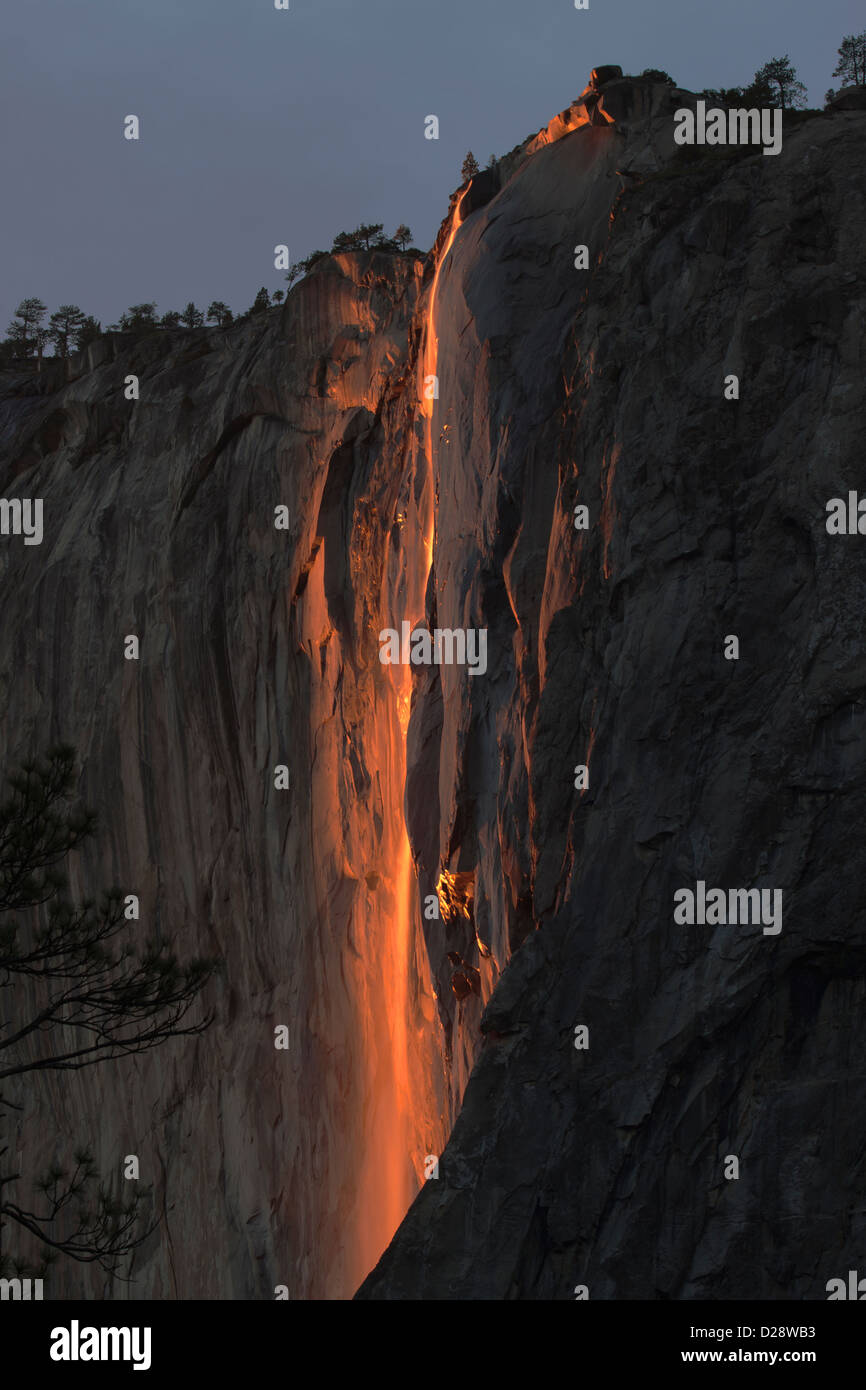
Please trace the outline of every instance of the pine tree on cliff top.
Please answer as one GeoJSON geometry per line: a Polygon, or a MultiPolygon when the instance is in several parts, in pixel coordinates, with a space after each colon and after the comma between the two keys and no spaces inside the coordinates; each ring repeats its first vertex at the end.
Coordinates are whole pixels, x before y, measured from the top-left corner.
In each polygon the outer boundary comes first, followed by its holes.
{"type": "Polygon", "coordinates": [[[461,170],[461,182],[467,182],[476,176],[480,171],[479,166],[471,150],[469,150],[465,158],[461,170]]]}

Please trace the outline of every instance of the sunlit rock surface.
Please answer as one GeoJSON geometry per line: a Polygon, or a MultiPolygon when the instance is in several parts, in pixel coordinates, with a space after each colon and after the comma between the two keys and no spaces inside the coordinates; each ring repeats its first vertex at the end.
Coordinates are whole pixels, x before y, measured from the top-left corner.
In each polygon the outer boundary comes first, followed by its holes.
{"type": "MultiPolygon", "coordinates": [[[[394,1040],[394,935],[409,857],[402,811],[404,772],[392,764],[398,731],[395,697],[377,654],[390,537],[399,553],[402,465],[383,450],[377,415],[400,385],[421,269],[417,258],[370,254],[335,258],[291,293],[289,307],[225,333],[157,336],[129,345],[98,344],[89,361],[73,361],[69,385],[51,391],[51,376],[8,378],[2,412],[6,494],[44,497],[46,538],[38,549],[7,538],[0,553],[5,611],[2,695],[4,763],[62,737],[80,750],[82,797],[100,811],[104,828],[77,868],[77,884],[90,893],[115,881],[142,899],[140,934],[175,933],[183,952],[224,956],[224,984],[215,990],[218,1022],[202,1041],[178,1041],[147,1057],[33,1086],[22,1130],[35,1168],[52,1156],[55,1128],[69,1144],[88,1138],[103,1171],[117,1171],[126,1153],[138,1153],[163,1226],[136,1261],[136,1282],[113,1296],[272,1298],[279,1283],[295,1298],[350,1295],[388,1241],[417,1187],[425,1153],[440,1149],[450,1118],[427,964],[404,963],[403,1033],[394,1040]],[[408,1083],[399,1042],[415,1056],[417,1135],[392,1094],[408,1083]],[[129,373],[140,376],[140,403],[126,402],[123,387],[129,373]],[[140,636],[141,661],[123,660],[124,636],[140,636]],[[290,1051],[275,1051],[274,1028],[289,1025],[290,1051]],[[289,766],[290,791],[275,790],[274,767],[289,766]],[[275,529],[275,507],[289,507],[289,533],[275,529]]],[[[100,1288],[98,1275],[68,1264],[52,1272],[51,1288],[63,1295],[100,1288]]],[[[426,571],[417,536],[417,614],[426,571]]]]}
{"type": "MultiPolygon", "coordinates": [[[[31,1088],[20,1132],[35,1166],[55,1154],[54,1135],[89,1140],[104,1171],[137,1152],[163,1223],[113,1297],[252,1298],[349,1297],[384,1248],[435,1155],[441,1160],[361,1293],[372,1298],[572,1298],[579,1283],[595,1298],[824,1297],[825,1280],[866,1260],[857,1097],[866,1051],[858,843],[865,810],[861,539],[826,535],[825,502],[858,486],[864,421],[862,232],[866,123],[858,110],[792,123],[778,159],[754,150],[675,151],[672,113],[690,94],[618,78],[573,108],[454,197],[432,258],[350,254],[323,261],[275,312],[233,329],[99,344],[61,381],[4,373],[0,418],[4,495],[45,498],[44,545],[3,538],[3,763],[62,737],[80,750],[83,797],[103,814],[102,833],[75,868],[82,892],[116,881],[142,897],[142,922],[227,961],[210,1034],[104,1070],[49,1079],[31,1088]],[[383,667],[378,632],[426,613],[430,626],[488,629],[488,671],[383,667]],[[673,892],[702,878],[712,885],[783,887],[784,929],[674,926],[673,892]],[[440,381],[432,412],[421,401],[430,362],[440,381]],[[141,662],[123,661],[123,636],[141,636],[141,662]],[[123,400],[126,374],[141,375],[141,401],[123,400]],[[289,1053],[273,1050],[278,1023],[290,1025],[289,1053]],[[723,1180],[726,1154],[740,1156],[740,1180],[723,1180]],[[740,662],[722,659],[729,633],[740,636],[740,662]],[[740,401],[723,399],[727,374],[740,376],[740,401]],[[291,790],[274,790],[273,767],[285,763],[291,790]],[[272,525],[278,503],[290,508],[289,533],[272,525]],[[574,789],[575,765],[589,764],[589,790],[574,789]],[[589,507],[589,530],[574,530],[576,505],[589,507]],[[589,1050],[574,1049],[576,1025],[589,1026],[589,1050]],[[575,270],[576,246],[588,247],[590,270],[575,270]]],[[[53,1297],[103,1291],[98,1275],[69,1265],[52,1271],[53,1297]]]]}

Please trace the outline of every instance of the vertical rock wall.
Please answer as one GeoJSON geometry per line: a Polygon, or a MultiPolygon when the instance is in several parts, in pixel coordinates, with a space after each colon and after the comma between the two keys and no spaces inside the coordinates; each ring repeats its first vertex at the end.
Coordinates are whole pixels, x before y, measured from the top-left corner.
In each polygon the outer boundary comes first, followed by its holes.
{"type": "Polygon", "coordinates": [[[441,722],[440,841],[475,866],[478,929],[501,963],[521,940],[483,1015],[485,1040],[436,1182],[429,1181],[360,1297],[572,1299],[579,1284],[594,1298],[824,1298],[827,1279],[866,1260],[858,1089],[864,1061],[864,942],[857,846],[866,806],[860,753],[866,737],[860,598],[866,573],[859,536],[828,536],[826,502],[857,487],[863,425],[864,277],[857,229],[864,208],[863,119],[856,113],[789,126],[781,157],[733,148],[702,163],[664,148],[671,121],[582,128],[539,150],[461,230],[443,286],[441,359],[450,430],[438,464],[436,583],[440,617],[488,622],[494,655],[487,680],[465,683],[441,722]],[[781,934],[752,925],[682,925],[674,921],[674,892],[697,884],[783,889],[781,934]],[[570,259],[576,242],[591,247],[592,274],[580,276],[570,259]],[[727,374],[739,375],[740,400],[724,399],[727,374]],[[724,660],[727,635],[739,636],[740,661],[724,660]],[[574,506],[589,507],[589,529],[573,529],[574,506]],[[588,763],[589,789],[576,790],[572,770],[588,763]],[[725,1181],[726,1155],[739,1157],[740,1180],[725,1181]],[[578,1026],[589,1028],[589,1048],[575,1046],[578,1026]]]}
{"type": "Polygon", "coordinates": [[[862,419],[864,120],[857,110],[792,126],[779,159],[735,149],[701,165],[674,153],[671,111],[687,94],[613,81],[455,197],[430,261],[372,253],[330,258],[292,291],[284,310],[230,330],[98,344],[64,382],[6,375],[0,405],[4,495],[45,498],[43,546],[4,539],[0,560],[6,642],[0,684],[3,765],[63,738],[79,749],[82,797],[102,813],[102,832],[72,867],[81,893],[117,882],[142,898],[141,933],[175,934],[183,955],[218,952],[226,960],[210,1033],[101,1070],[41,1078],[23,1091],[17,1143],[33,1171],[84,1139],[106,1173],[137,1152],[162,1224],[136,1260],[134,1285],[107,1287],[96,1271],[58,1265],[47,1296],[194,1298],[348,1297],[377,1259],[424,1176],[427,1155],[441,1157],[362,1297],[567,1298],[584,1282],[593,1297],[822,1297],[825,1278],[865,1260],[854,1097],[863,1062],[863,932],[856,876],[864,709],[858,538],[826,535],[825,501],[856,486],[862,419]],[[696,882],[784,888],[783,932],[675,925],[672,893],[696,882]],[[487,629],[487,668],[383,666],[379,633],[424,616],[431,627],[487,629]],[[123,661],[125,634],[140,635],[141,661],[123,661]],[[741,1156],[740,1181],[722,1179],[726,1153],[741,1156]],[[123,400],[127,373],[141,376],[141,401],[123,400]],[[740,662],[722,658],[728,633],[740,636],[740,662]],[[289,1052],[273,1049],[277,1024],[290,1026],[289,1052]],[[740,401],[722,396],[729,372],[740,376],[740,401]],[[434,370],[440,397],[426,406],[423,381],[434,370]],[[276,505],[289,507],[289,532],[274,529],[276,505]],[[289,767],[290,790],[275,790],[276,765],[289,767]],[[589,764],[589,789],[574,788],[576,765],[589,764]]]}

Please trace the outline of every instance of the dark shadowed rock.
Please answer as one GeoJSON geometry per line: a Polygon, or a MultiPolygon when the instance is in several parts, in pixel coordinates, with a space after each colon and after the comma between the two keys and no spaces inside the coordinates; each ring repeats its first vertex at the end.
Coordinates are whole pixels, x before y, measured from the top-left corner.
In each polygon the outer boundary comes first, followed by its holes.
{"type": "Polygon", "coordinates": [[[866,86],[858,86],[841,90],[828,105],[828,111],[838,111],[861,110],[866,109],[866,86]]]}
{"type": "Polygon", "coordinates": [[[472,179],[460,202],[461,215],[464,220],[468,216],[482,207],[494,197],[501,187],[498,169],[495,165],[493,167],[483,170],[472,179]]]}
{"type": "Polygon", "coordinates": [[[866,815],[866,664],[861,631],[866,555],[858,539],[827,536],[825,502],[857,484],[866,409],[863,384],[864,287],[860,214],[866,195],[866,125],[810,119],[787,133],[779,158],[733,155],[706,165],[670,161],[670,117],[645,117],[628,134],[585,126],[542,146],[458,236],[441,290],[441,392],[455,426],[439,459],[436,570],[439,621],[470,612],[508,659],[491,680],[464,684],[452,733],[444,725],[437,758],[443,846],[477,845],[474,910],[501,965],[520,903],[535,927],[503,971],[481,1021],[485,1041],[436,1181],[427,1183],[360,1298],[570,1299],[578,1281],[596,1298],[824,1298],[827,1278],[866,1263],[859,1104],[852,1104],[866,1060],[866,926],[861,909],[859,828],[866,815]],[[777,938],[748,927],[682,927],[673,922],[674,890],[698,881],[784,888],[784,926],[777,938]],[[576,226],[599,262],[590,277],[576,276],[570,259],[576,226]],[[616,167],[645,168],[661,158],[658,174],[618,191],[616,167]],[[590,507],[589,531],[573,531],[574,504],[590,507]],[[740,662],[723,660],[727,633],[740,635],[740,662]],[[588,762],[589,790],[576,793],[571,770],[588,762]],[[739,375],[740,401],[724,400],[726,374],[739,375]],[[740,1156],[740,1181],[724,1180],[727,1154],[740,1156]],[[576,1026],[589,1027],[589,1048],[574,1048],[576,1026]]]}
{"type": "Polygon", "coordinates": [[[623,72],[621,67],[617,65],[605,65],[591,69],[590,85],[594,91],[598,91],[607,83],[623,77],[623,72]]]}

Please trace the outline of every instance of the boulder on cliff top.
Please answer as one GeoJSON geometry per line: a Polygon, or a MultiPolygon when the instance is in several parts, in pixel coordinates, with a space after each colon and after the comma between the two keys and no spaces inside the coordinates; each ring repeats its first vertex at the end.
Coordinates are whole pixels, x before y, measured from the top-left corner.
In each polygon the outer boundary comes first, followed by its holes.
{"type": "Polygon", "coordinates": [[[623,76],[623,69],[618,65],[605,65],[607,66],[594,67],[591,72],[590,83],[590,89],[597,91],[606,83],[613,80],[621,79],[623,76]]]}
{"type": "Polygon", "coordinates": [[[827,109],[833,111],[861,110],[866,109],[866,84],[841,90],[828,104],[827,109]]]}

